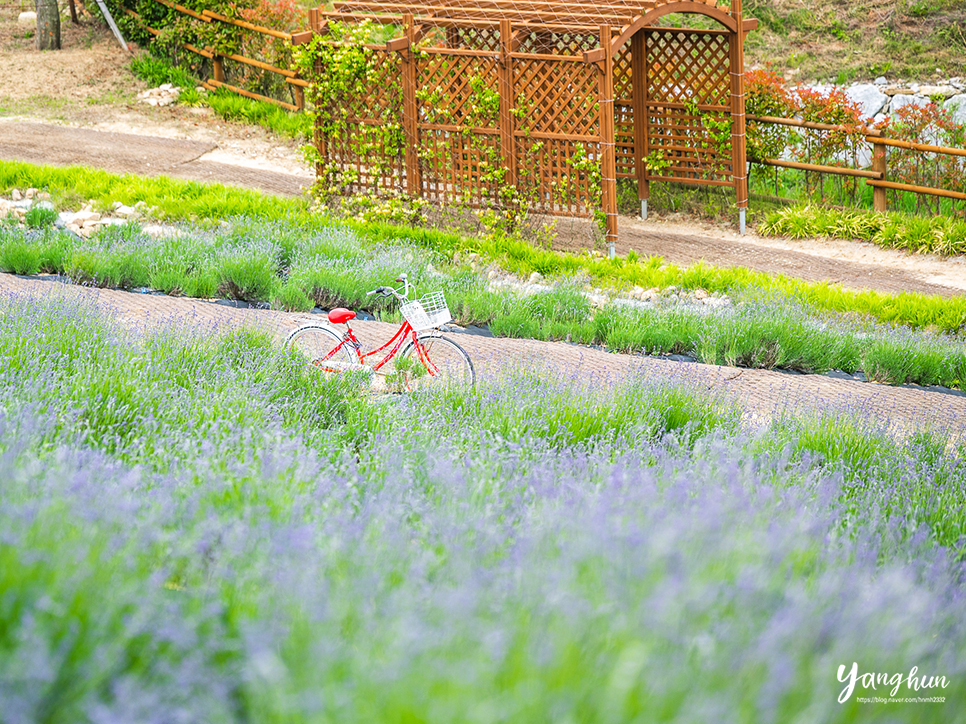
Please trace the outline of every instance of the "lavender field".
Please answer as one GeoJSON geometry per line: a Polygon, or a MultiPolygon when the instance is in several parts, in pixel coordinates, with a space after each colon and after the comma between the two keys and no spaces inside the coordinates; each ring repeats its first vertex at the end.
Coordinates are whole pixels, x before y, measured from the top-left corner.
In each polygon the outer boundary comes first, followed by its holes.
{"type": "Polygon", "coordinates": [[[629,379],[597,388],[517,371],[469,390],[428,390],[412,396],[369,397],[350,380],[323,380],[254,331],[180,330],[138,335],[120,331],[108,313],[68,300],[18,297],[0,300],[0,722],[36,722],[966,722],[966,466],[962,452],[941,429],[900,438],[856,409],[753,428],[728,401],[652,379],[629,379]],[[890,697],[891,683],[848,686],[853,662],[859,672],[904,676],[894,697],[945,697],[945,703],[865,703],[864,697],[890,697]],[[943,677],[944,686],[915,689],[908,677],[916,677],[943,677]]]}

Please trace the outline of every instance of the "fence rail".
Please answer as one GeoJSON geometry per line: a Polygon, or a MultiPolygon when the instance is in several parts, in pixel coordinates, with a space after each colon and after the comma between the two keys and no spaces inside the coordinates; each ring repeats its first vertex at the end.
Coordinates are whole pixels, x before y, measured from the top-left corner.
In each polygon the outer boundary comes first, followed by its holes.
{"type": "Polygon", "coordinates": [[[867,184],[873,188],[873,210],[883,212],[888,210],[887,190],[959,200],[966,200],[966,193],[944,188],[919,184],[902,183],[888,180],[888,159],[887,148],[895,148],[949,157],[966,157],[966,149],[935,145],[890,138],[880,130],[867,128],[817,123],[777,117],[749,116],[747,120],[752,123],[772,124],[818,131],[845,133],[859,136],[861,140],[871,146],[871,169],[855,168],[798,162],[775,158],[749,159],[751,163],[779,168],[785,168],[830,175],[865,179],[867,184]]]}
{"type": "MultiPolygon", "coordinates": [[[[202,81],[201,85],[209,90],[221,88],[246,97],[271,103],[292,111],[301,111],[305,109],[304,89],[309,86],[308,82],[300,78],[295,70],[284,68],[256,59],[233,53],[220,53],[211,47],[200,48],[188,43],[180,43],[179,47],[212,61],[212,78],[202,81]],[[224,63],[226,59],[281,76],[292,91],[296,103],[290,103],[242,88],[226,82],[224,63]]],[[[154,0],[159,4],[201,22],[209,23],[218,22],[232,25],[253,32],[286,41],[289,45],[293,45],[293,33],[281,31],[225,16],[207,9],[199,13],[169,0],[154,0]]],[[[146,19],[140,14],[125,7],[124,12],[138,21],[143,29],[155,37],[161,34],[160,30],[150,27],[146,19]]]]}

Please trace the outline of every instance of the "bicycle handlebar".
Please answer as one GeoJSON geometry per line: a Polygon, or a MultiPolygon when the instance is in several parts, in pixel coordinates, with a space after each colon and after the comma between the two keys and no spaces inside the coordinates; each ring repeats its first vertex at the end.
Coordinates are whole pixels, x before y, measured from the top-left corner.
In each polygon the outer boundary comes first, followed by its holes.
{"type": "Polygon", "coordinates": [[[389,286],[381,286],[366,293],[366,296],[378,295],[381,296],[395,296],[399,301],[404,303],[408,300],[410,287],[416,288],[408,282],[407,276],[404,272],[395,281],[404,283],[404,288],[402,292],[389,286]]]}

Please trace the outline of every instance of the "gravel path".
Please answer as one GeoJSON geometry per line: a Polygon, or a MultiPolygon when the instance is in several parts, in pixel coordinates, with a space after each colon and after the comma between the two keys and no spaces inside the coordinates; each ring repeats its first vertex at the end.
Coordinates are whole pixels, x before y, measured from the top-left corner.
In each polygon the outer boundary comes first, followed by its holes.
{"type": "MultiPolygon", "coordinates": [[[[695,389],[720,393],[736,401],[752,424],[762,424],[784,413],[856,412],[903,432],[910,432],[930,425],[947,428],[960,438],[966,428],[966,397],[921,390],[833,379],[818,375],[790,375],[773,371],[741,369],[618,354],[569,344],[486,337],[463,333],[452,335],[469,353],[481,377],[490,377],[517,365],[605,386],[636,375],[684,384],[695,389]]],[[[67,285],[57,281],[0,274],[0,295],[44,298],[64,294],[68,299],[93,302],[129,330],[192,329],[213,332],[241,326],[252,326],[269,332],[279,343],[300,324],[325,320],[322,315],[237,308],[213,302],[67,285]]],[[[377,322],[353,322],[353,327],[363,344],[375,346],[390,337],[396,325],[377,322]]]]}

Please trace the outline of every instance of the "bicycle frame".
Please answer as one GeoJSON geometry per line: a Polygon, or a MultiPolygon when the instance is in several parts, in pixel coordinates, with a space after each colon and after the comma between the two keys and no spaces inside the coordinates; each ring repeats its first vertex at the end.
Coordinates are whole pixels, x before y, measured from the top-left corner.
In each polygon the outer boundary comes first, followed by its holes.
{"type": "Polygon", "coordinates": [[[371,366],[373,370],[377,372],[398,353],[408,338],[415,347],[420,360],[431,376],[436,377],[439,371],[435,364],[430,360],[423,346],[419,343],[417,334],[408,321],[404,320],[402,324],[390,340],[378,348],[365,353],[361,352],[361,345],[351,328],[346,324],[347,330],[338,346],[333,349],[324,357],[313,362],[316,366],[323,367],[322,363],[331,358],[347,345],[353,349],[360,365],[370,366],[366,360],[391,347],[386,355],[377,363],[371,366]]]}

